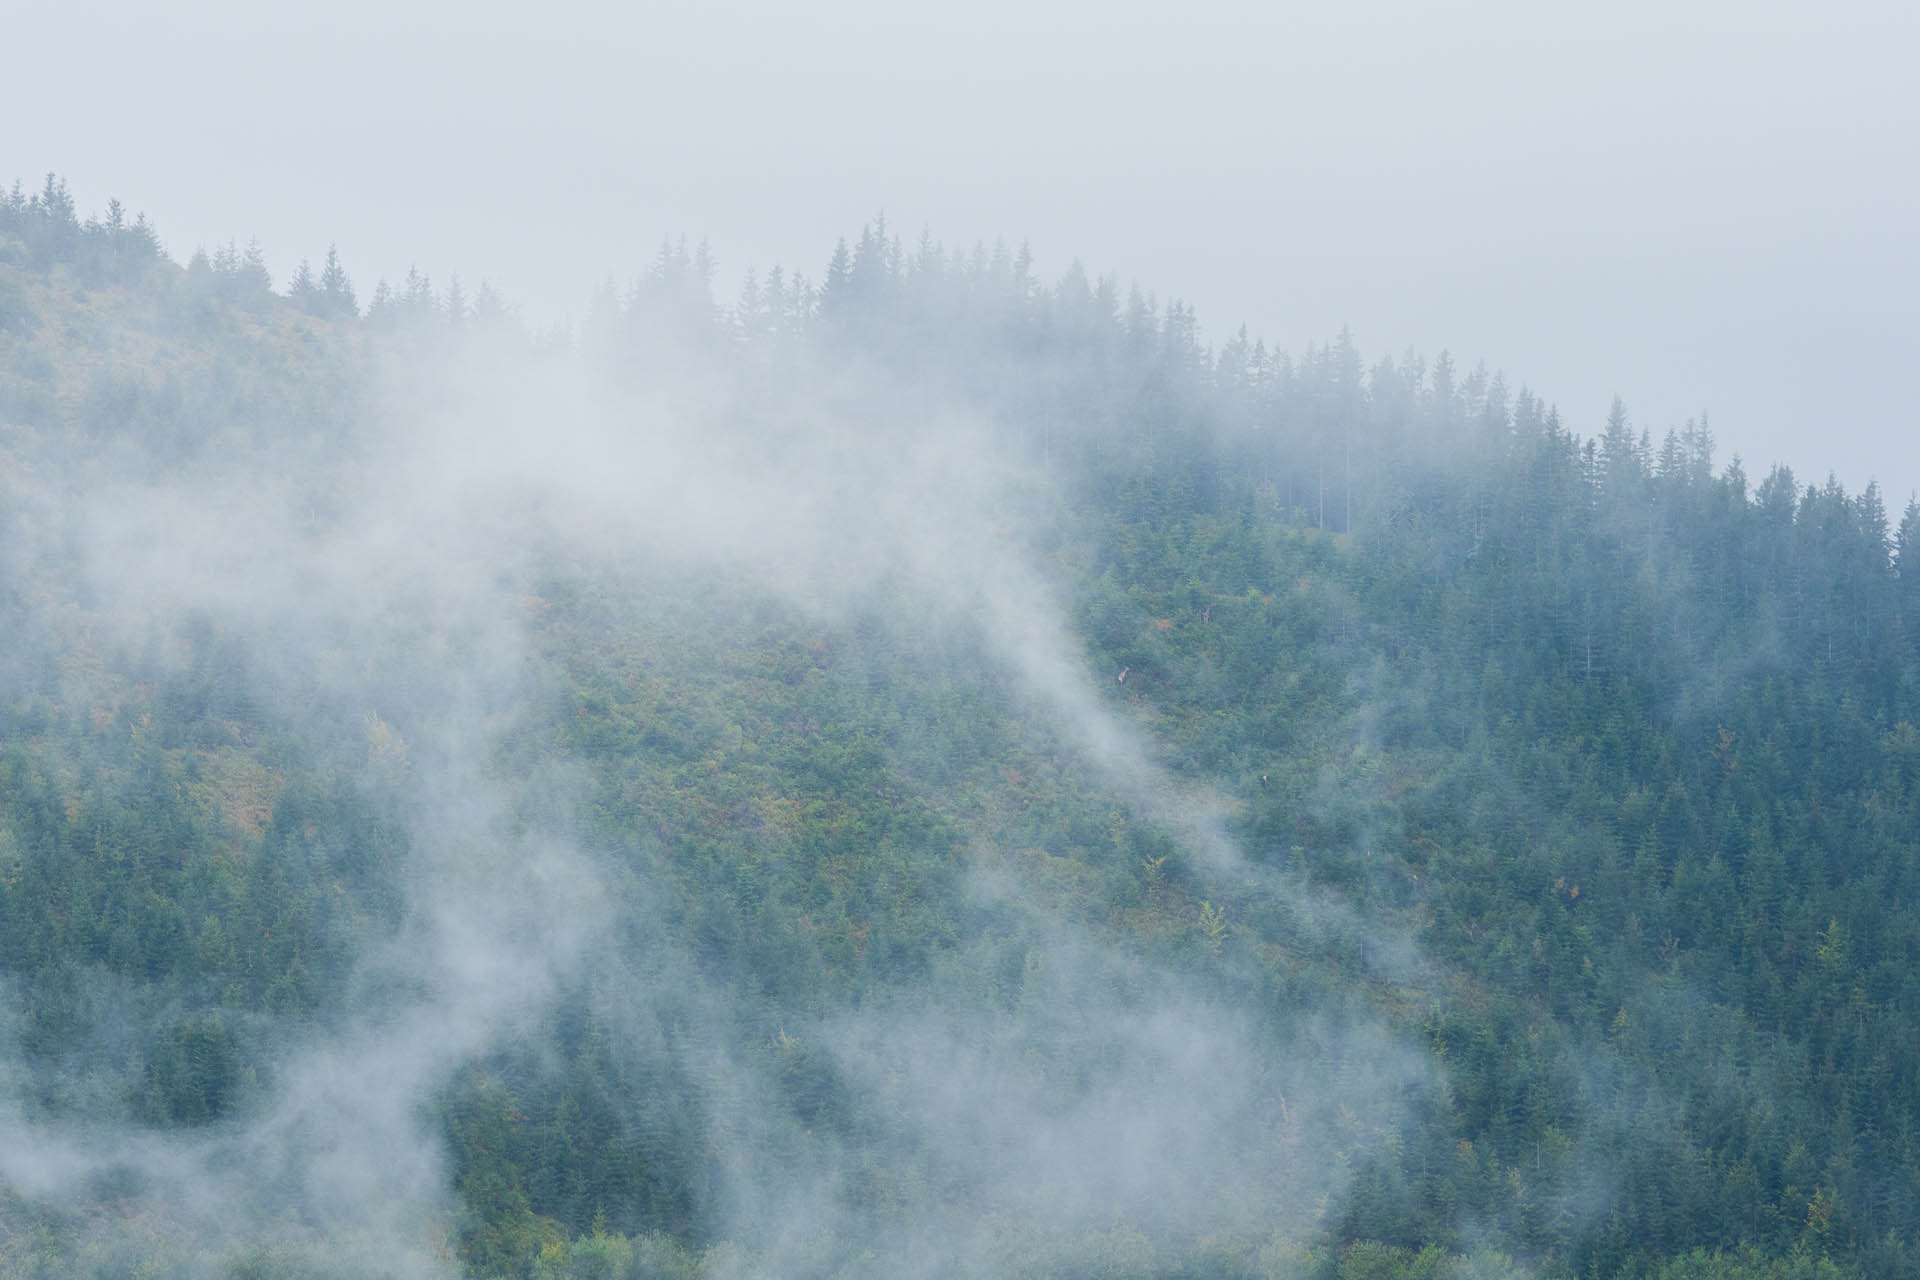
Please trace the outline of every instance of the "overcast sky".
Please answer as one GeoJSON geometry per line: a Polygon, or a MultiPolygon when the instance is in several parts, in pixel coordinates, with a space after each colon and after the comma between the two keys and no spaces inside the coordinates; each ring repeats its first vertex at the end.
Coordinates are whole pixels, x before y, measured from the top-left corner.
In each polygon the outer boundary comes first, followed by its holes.
{"type": "Polygon", "coordinates": [[[171,252],[258,235],[278,279],[335,240],[364,300],[379,275],[488,278],[538,321],[578,315],[597,279],[633,277],[668,232],[712,241],[729,295],[741,268],[782,263],[818,278],[835,241],[880,211],[911,242],[924,225],[948,245],[1023,238],[1050,279],[1073,261],[1196,303],[1210,339],[1241,324],[1295,352],[1349,324],[1368,357],[1412,347],[1498,368],[1557,404],[1576,430],[1596,431],[1616,390],[1655,436],[1706,409],[1726,456],[1738,449],[1755,478],[1776,458],[1817,480],[1833,469],[1852,490],[1879,477],[1896,512],[1920,481],[1920,6],[1904,3],[1647,2],[1426,4],[1405,0],[1193,5],[975,0],[941,9],[879,2],[594,5],[339,3],[298,7],[182,0],[171,5],[39,4],[11,13],[0,75],[0,158],[8,175],[67,174],[83,213],[116,195],[153,216],[171,252]]]}

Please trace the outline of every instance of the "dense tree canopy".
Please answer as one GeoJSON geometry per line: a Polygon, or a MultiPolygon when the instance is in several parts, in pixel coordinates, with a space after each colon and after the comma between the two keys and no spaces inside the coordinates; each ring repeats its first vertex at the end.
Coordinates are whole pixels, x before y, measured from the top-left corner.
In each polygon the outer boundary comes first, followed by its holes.
{"type": "MultiPolygon", "coordinates": [[[[1004,1275],[1803,1277],[1920,1275],[1920,631],[1920,505],[1892,518],[1883,495],[1720,462],[1704,420],[1652,435],[1620,403],[1586,436],[1532,391],[1442,356],[1365,358],[1349,333],[1293,357],[1239,332],[1210,348],[1191,309],[1072,269],[1047,286],[1024,248],[908,246],[881,222],[836,247],[819,285],[776,266],[718,306],[707,249],[665,242],[639,281],[599,296],[578,333],[527,338],[494,291],[379,283],[364,318],[335,251],[275,295],[257,244],[171,263],[144,218],[79,218],[62,183],[0,201],[0,615],[17,641],[0,660],[0,938],[11,1102],[27,1120],[166,1132],[243,1125],[273,1098],[289,1045],[379,1005],[368,960],[408,936],[411,850],[430,839],[407,809],[405,743],[425,727],[306,699],[297,676],[205,617],[154,617],[143,636],[112,627],[80,547],[47,538],[26,495],[53,464],[179,470],[242,454],[324,477],[379,415],[382,361],[577,359],[609,399],[724,386],[718,426],[773,454],[794,400],[896,434],[962,411],[1045,498],[1022,546],[1063,605],[1083,675],[1175,780],[1225,798],[1220,824],[1252,872],[1210,866],[1150,800],[1125,794],[1006,672],[988,624],[932,626],[882,586],[822,616],[739,574],[531,553],[524,594],[530,693],[486,767],[516,798],[515,829],[565,829],[606,867],[614,925],[538,1014],[439,1080],[430,1103],[453,1191],[445,1250],[473,1275],[866,1274],[880,1243],[741,1229],[738,1154],[804,1181],[830,1142],[858,1221],[890,1230],[949,1216],[995,1225],[991,1266],[1004,1275]],[[821,1029],[923,1002],[1009,1036],[1046,1106],[1071,1100],[1087,1045],[1049,1031],[1051,1011],[1087,998],[1132,1008],[1174,978],[1276,1055],[1358,1068],[1356,1028],[1379,1024],[1418,1049],[1421,1070],[1310,1138],[1341,1180],[1314,1212],[1268,1158],[1221,1151],[1204,1213],[1170,1224],[1117,1216],[1068,1240],[1023,1233],[1013,1192],[965,1178],[950,1153],[912,1140],[915,1097],[869,1078],[821,1029]],[[1045,963],[1052,919],[1102,955],[1097,981],[1045,963]],[[542,814],[530,782],[549,769],[578,780],[577,812],[542,814]],[[1017,907],[981,895],[981,865],[1022,885],[1017,907]]],[[[96,1186],[92,1205],[59,1205],[0,1187],[0,1251],[23,1274],[94,1274],[129,1255],[99,1232],[117,1193],[96,1186]]],[[[138,1246],[180,1272],[271,1273],[326,1263],[155,1236],[138,1246]]],[[[319,638],[315,664],[362,662],[399,688],[413,660],[319,638]]],[[[1276,1064],[1267,1131],[1287,1134],[1286,1068],[1276,1064]]]]}

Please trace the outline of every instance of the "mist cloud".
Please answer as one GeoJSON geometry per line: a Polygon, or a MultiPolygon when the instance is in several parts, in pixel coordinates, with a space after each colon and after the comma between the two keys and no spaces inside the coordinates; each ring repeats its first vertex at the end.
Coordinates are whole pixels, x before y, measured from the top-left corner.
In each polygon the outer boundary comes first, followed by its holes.
{"type": "MultiPolygon", "coordinates": [[[[842,368],[768,403],[694,365],[629,388],[607,384],[578,353],[481,336],[464,346],[412,350],[367,418],[330,443],[259,437],[169,469],[54,460],[20,488],[29,509],[64,509],[63,527],[39,532],[81,546],[92,621],[129,649],[200,616],[242,646],[251,694],[397,804],[410,834],[399,925],[366,943],[345,1021],[277,1033],[275,1070],[258,1105],[197,1135],[126,1131],[12,1108],[3,1173],[23,1194],[61,1200],[116,1176],[211,1249],[263,1240],[359,1242],[360,1256],[413,1275],[447,1268],[437,1231],[452,1211],[446,1159],[424,1109],[461,1065],[533,1028],[559,988],[595,971],[613,1024],[645,1039],[654,1006],[691,1010],[697,1033],[679,1047],[731,1102],[708,1118],[725,1181],[716,1198],[721,1225],[781,1270],[828,1238],[868,1240],[867,1272],[995,1274],[1013,1238],[1056,1252],[1128,1223],[1194,1240],[1211,1230],[1307,1233],[1431,1066],[1378,1019],[1347,1014],[1277,1026],[1065,919],[1033,918],[1018,871],[987,849],[969,874],[977,904],[1029,939],[1020,1003],[983,1002],[969,973],[937,969],[926,993],[781,1028],[774,1041],[745,1044],[665,917],[613,927],[610,878],[647,875],[580,841],[570,814],[581,785],[565,768],[510,772],[501,751],[542,700],[524,602],[554,566],[624,566],[714,578],[833,624],[885,597],[911,631],[977,633],[1023,702],[1128,812],[1165,831],[1205,878],[1287,901],[1310,938],[1375,934],[1335,899],[1253,865],[1227,834],[1232,802],[1162,765],[1146,731],[1108,698],[1036,556],[1060,498],[1049,476],[965,402],[932,402],[874,371],[842,368]],[[894,1126],[857,1149],[812,1140],[775,1101],[767,1063],[803,1049],[894,1126]],[[967,1206],[906,1228],[848,1180],[891,1143],[916,1154],[967,1206]],[[651,935],[647,955],[620,957],[618,936],[651,935]],[[1072,1079],[1048,1078],[1041,1061],[1073,1064],[1072,1079]]],[[[1421,963],[1406,939],[1373,936],[1402,973],[1421,963]]]]}

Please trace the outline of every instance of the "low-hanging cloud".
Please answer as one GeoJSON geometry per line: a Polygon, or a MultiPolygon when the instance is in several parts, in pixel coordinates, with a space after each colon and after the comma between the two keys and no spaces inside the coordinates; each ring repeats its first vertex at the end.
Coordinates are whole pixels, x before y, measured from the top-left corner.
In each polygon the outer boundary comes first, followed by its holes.
{"type": "MultiPolygon", "coordinates": [[[[191,1135],[103,1126],[11,1106],[0,1114],[0,1177],[27,1196],[71,1199],[116,1170],[150,1203],[216,1250],[265,1239],[344,1241],[401,1273],[438,1274],[451,1265],[435,1231],[453,1209],[445,1159],[425,1108],[460,1065],[531,1029],[560,987],[616,949],[608,853],[578,839],[567,819],[580,785],[563,765],[521,774],[500,767],[501,744],[536,713],[541,685],[522,604],[537,576],[571,563],[705,571],[828,622],[885,595],[921,629],[972,628],[1055,737],[1134,815],[1164,830],[1208,878],[1287,901],[1309,930],[1368,933],[1401,974],[1421,964],[1408,940],[1374,931],[1336,899],[1254,865],[1234,844],[1228,799],[1161,764],[1147,732],[1103,695],[1035,548],[1061,499],[1046,475],[965,403],[931,403],[889,375],[840,367],[769,398],[694,365],[635,387],[609,384],[581,354],[482,335],[390,370],[372,417],[335,443],[267,441],[164,470],[43,472],[82,548],[93,616],[125,646],[190,616],[208,617],[243,645],[257,698],[334,751],[364,735],[363,781],[393,794],[411,834],[400,925],[366,942],[357,973],[360,1006],[337,1025],[280,1030],[268,1094],[241,1116],[191,1135]]],[[[861,1142],[904,1144],[969,1207],[898,1222],[848,1180],[864,1158],[841,1139],[807,1148],[719,1010],[729,993],[702,980],[661,917],[652,956],[615,973],[616,1000],[639,1010],[668,999],[708,1011],[689,1047],[733,1107],[712,1140],[734,1145],[716,1212],[775,1271],[804,1269],[822,1236],[866,1241],[857,1274],[995,1274],[1010,1238],[1059,1249],[1123,1223],[1188,1239],[1217,1231],[1309,1233],[1405,1092],[1429,1078],[1427,1059],[1375,1017],[1294,1018],[1285,1034],[1221,994],[1067,920],[1034,918],[1017,871],[988,856],[968,873],[975,897],[1028,937],[1026,995],[1009,1009],[970,996],[968,975],[936,968],[917,994],[798,1022],[789,1030],[894,1126],[861,1142]],[[757,1144],[812,1152],[785,1162],[759,1159],[757,1144]],[[1072,1080],[1048,1077],[1045,1061],[1073,1063],[1072,1080]]]]}

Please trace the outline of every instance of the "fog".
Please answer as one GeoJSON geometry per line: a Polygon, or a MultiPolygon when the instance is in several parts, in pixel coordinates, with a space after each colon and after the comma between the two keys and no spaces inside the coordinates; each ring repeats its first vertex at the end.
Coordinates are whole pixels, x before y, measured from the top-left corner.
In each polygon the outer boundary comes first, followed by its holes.
{"type": "Polygon", "coordinates": [[[1574,429],[1596,431],[1615,392],[1653,437],[1701,412],[1754,475],[1783,460],[1808,479],[1834,471],[1851,490],[1877,478],[1897,508],[1920,482],[1916,221],[1920,221],[1920,100],[1908,83],[1920,17],[1899,3],[1618,5],[1578,16],[1517,3],[1288,5],[979,4],[929,11],[863,3],[609,6],[373,5],[356,1],[303,12],[201,2],[159,9],[35,6],[12,16],[0,89],[0,154],[12,174],[66,173],[84,214],[116,196],[153,214],[171,251],[259,236],[278,281],[335,240],[363,295],[416,264],[437,279],[489,280],[540,322],[577,317],[596,282],[637,273],[663,234],[710,240],[726,282],[776,262],[817,276],[835,240],[881,212],[910,238],[924,224],[949,245],[1028,239],[1043,279],[1074,261],[1192,302],[1216,341],[1241,324],[1295,352],[1349,324],[1367,351],[1450,350],[1465,368],[1482,359],[1559,406],[1574,429]]]}
{"type": "MultiPolygon", "coordinates": [[[[532,343],[506,326],[432,332],[399,318],[338,437],[272,420],[207,424],[197,443],[14,436],[0,478],[9,573],[54,584],[0,668],[21,689],[52,669],[62,703],[91,708],[99,664],[207,625],[236,647],[261,716],[393,812],[408,834],[396,921],[364,935],[340,1009],[323,1018],[248,1023],[272,1069],[218,1123],[157,1128],[109,1077],[70,1064],[126,1056],[141,998],[100,966],[85,971],[68,1060],[25,1054],[28,995],[0,988],[0,1182],[38,1205],[97,1200],[217,1256],[263,1241],[405,1276],[450,1274],[461,1208],[440,1107],[460,1072],[506,1046],[558,1058],[543,1023],[570,1000],[589,1011],[613,1058],[701,1086],[673,1096],[711,1169],[698,1211],[710,1274],[991,1275],[1084,1262],[1130,1231],[1196,1248],[1217,1233],[1288,1248],[1330,1226],[1360,1165],[1420,1133],[1423,1100],[1448,1094],[1448,1062],[1411,1029],[1453,997],[1412,934],[1422,895],[1372,911],[1234,832],[1259,775],[1178,765],[1123,670],[1095,669],[1056,555],[1072,478],[1050,468],[1047,431],[1100,433],[1100,405],[1070,423],[997,417],[991,360],[955,378],[967,341],[940,331],[889,370],[881,318],[848,351],[784,330],[720,357],[627,293],[665,235],[709,243],[723,303],[752,267],[819,273],[834,244],[880,213],[906,241],[1030,243],[1037,280],[1059,281],[1071,263],[1196,305],[1210,342],[1248,329],[1297,352],[1348,326],[1369,357],[1409,350],[1502,369],[1593,435],[1616,391],[1652,438],[1705,411],[1726,457],[1883,486],[1896,513],[1920,480],[1915,153],[1920,107],[1902,79],[1920,20],[1893,5],[1842,7],[1819,25],[1787,6],[1626,7],[1578,20],[1519,6],[1206,7],[1176,20],[1143,6],[990,4],[919,16],[884,8],[402,9],[353,2],[301,15],[210,4],[134,14],[20,14],[0,94],[0,174],[65,174],[84,216],[114,195],[152,215],[171,254],[258,236],[278,285],[336,241],[362,301],[411,270],[498,287],[533,326],[565,326],[579,341],[532,343]],[[755,609],[877,642],[872,652],[970,656],[963,678],[1120,825],[1152,833],[1212,934],[1183,960],[1044,903],[1049,850],[995,843],[994,796],[950,804],[975,823],[953,864],[967,945],[938,946],[912,981],[784,1007],[707,963],[653,832],[592,835],[593,765],[563,752],[539,593],[560,580],[728,633],[755,609]],[[1326,968],[1278,1001],[1229,945],[1240,910],[1326,968]],[[624,373],[599,366],[587,300],[607,281],[626,299],[624,373]],[[795,1075],[859,1100],[862,1122],[831,1129],[784,1093],[795,1075]]],[[[1338,812],[1356,901],[1390,866],[1402,777],[1381,776],[1382,725],[1424,718],[1428,690],[1386,661],[1353,666],[1304,815],[1338,812]]],[[[1581,1176],[1554,1191],[1569,1222],[1609,1213],[1617,1177],[1602,1123],[1563,1139],[1581,1176]]],[[[880,742],[890,783],[910,788],[967,749],[931,718],[880,742]]],[[[1610,1057],[1597,1035],[1579,1039],[1587,1098],[1645,1089],[1648,1127],[1680,1105],[1610,1057]]],[[[679,680],[718,679],[724,642],[643,656],[679,680]]],[[[1484,779],[1483,810],[1545,828],[1505,775],[1484,779]]],[[[1312,530],[1287,478],[1289,536],[1314,542],[1331,528],[1323,464],[1312,530]]],[[[1735,678],[1701,660],[1675,698],[1711,706],[1735,678]]],[[[1033,387],[1072,386],[1069,370],[1033,368],[1033,387]]]]}
{"type": "MultiPolygon", "coordinates": [[[[59,696],[77,706],[111,696],[74,654],[132,650],[203,620],[239,647],[253,704],[307,749],[350,761],[357,786],[390,800],[409,834],[398,924],[366,938],[338,1016],[270,1025],[271,1066],[255,1098],[217,1125],[168,1133],[130,1122],[99,1070],[139,1002],[101,969],[82,972],[78,1073],[2,1044],[0,1180],[35,1201],[60,1205],[113,1186],[121,1212],[216,1258],[265,1243],[324,1264],[419,1276],[449,1273],[448,1224],[457,1220],[444,1137],[429,1117],[456,1072],[502,1046],[544,1055],[538,1029],[564,988],[588,985],[614,1055],[671,1062],[706,1082],[687,1103],[717,1170],[705,1228],[754,1260],[711,1262],[712,1274],[994,1275],[1083,1257],[1115,1229],[1186,1242],[1226,1231],[1258,1241],[1310,1239],[1437,1069],[1422,1047],[1360,1001],[1336,1000],[1277,1019],[1163,957],[1141,957],[1090,923],[1037,906],[1026,851],[979,840],[954,869],[972,911],[1023,948],[1017,1000],[983,997],[975,954],[939,953],[921,980],[825,1010],[791,1007],[766,1028],[754,997],[703,968],[659,853],[636,831],[615,848],[580,836],[587,781],[556,752],[517,764],[511,748],[549,709],[527,601],[552,579],[609,574],[645,609],[682,609],[725,631],[730,601],[759,600],[841,632],[880,606],[903,641],[931,653],[972,644],[1036,733],[1132,821],[1158,829],[1199,888],[1277,904],[1304,948],[1361,951],[1373,969],[1416,983],[1425,965],[1411,939],[1246,856],[1223,821],[1234,801],[1169,768],[1106,670],[1094,671],[1035,549],[1055,533],[1061,483],[975,404],[856,361],[812,358],[764,389],[731,357],[708,366],[697,345],[609,381],[583,347],[540,351],[505,330],[401,344],[364,413],[313,435],[270,420],[210,424],[207,447],[169,458],[160,439],[86,451],[23,435],[9,475],[10,553],[20,566],[72,563],[71,605],[50,611],[43,666],[66,666],[59,696]],[[816,1132],[786,1100],[769,1060],[807,1064],[891,1123],[885,1131],[816,1132]],[[930,1170],[940,1189],[925,1212],[902,1212],[865,1192],[875,1163],[930,1170]]],[[[893,742],[897,770],[964,750],[923,724],[893,742]]],[[[707,679],[712,656],[694,649],[654,656],[687,680],[707,679]]],[[[25,997],[5,991],[0,1034],[17,1036],[25,997]]],[[[121,1248],[110,1213],[89,1247],[121,1248]]]]}

